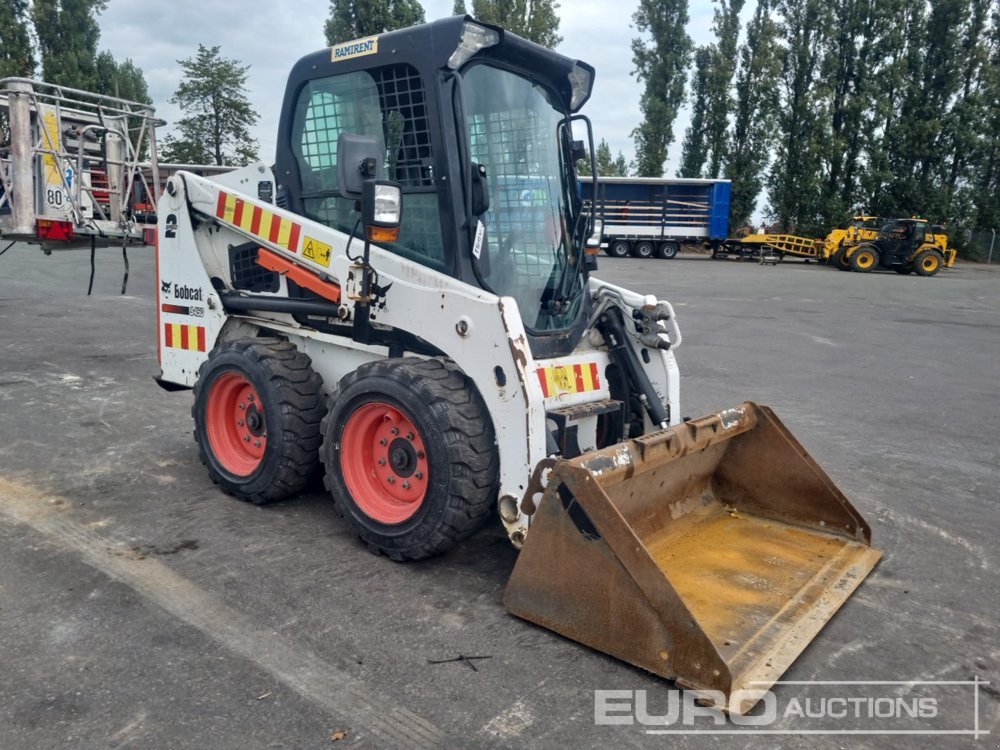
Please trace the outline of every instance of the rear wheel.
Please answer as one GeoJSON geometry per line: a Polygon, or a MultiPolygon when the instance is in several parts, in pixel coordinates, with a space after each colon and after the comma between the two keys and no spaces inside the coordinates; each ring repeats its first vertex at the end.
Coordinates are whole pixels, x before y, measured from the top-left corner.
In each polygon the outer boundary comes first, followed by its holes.
{"type": "Polygon", "coordinates": [[[852,254],[850,260],[851,269],[855,271],[865,273],[870,271],[877,266],[879,257],[876,249],[870,246],[859,246],[852,254]]]}
{"type": "Polygon", "coordinates": [[[932,249],[926,249],[917,254],[913,262],[913,268],[918,275],[925,276],[932,276],[939,272],[944,264],[944,260],[943,256],[939,251],[932,249]]]}
{"type": "Polygon", "coordinates": [[[258,505],[290,497],[302,491],[319,471],[320,424],[325,410],[320,396],[321,378],[311,369],[311,360],[288,342],[271,338],[241,339],[223,344],[213,351],[201,368],[194,389],[194,435],[199,447],[201,460],[208,468],[211,477],[225,492],[258,505]]]}
{"type": "Polygon", "coordinates": [[[330,398],[330,411],[324,422],[321,454],[326,468],[326,484],[339,510],[372,552],[387,554],[393,560],[422,559],[444,551],[477,530],[489,515],[497,495],[499,464],[491,418],[471,383],[457,368],[438,359],[387,359],[364,365],[344,378],[330,398]]]}
{"type": "Polygon", "coordinates": [[[653,256],[654,250],[654,246],[652,242],[648,241],[639,241],[634,244],[632,248],[632,253],[634,257],[641,258],[649,258],[653,256]]]}
{"type": "Polygon", "coordinates": [[[631,248],[630,243],[625,240],[614,240],[609,245],[606,253],[612,257],[622,258],[627,256],[630,254],[631,248]]]}
{"type": "Polygon", "coordinates": [[[663,259],[672,259],[676,257],[679,251],[679,245],[675,242],[663,242],[658,247],[656,251],[656,257],[663,259]]]}

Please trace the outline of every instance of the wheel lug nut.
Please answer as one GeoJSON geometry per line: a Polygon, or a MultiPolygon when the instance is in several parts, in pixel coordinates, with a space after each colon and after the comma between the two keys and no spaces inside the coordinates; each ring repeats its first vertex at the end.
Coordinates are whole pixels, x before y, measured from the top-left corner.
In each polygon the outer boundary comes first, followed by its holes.
{"type": "Polygon", "coordinates": [[[385,438],[381,438],[383,439],[380,439],[379,443],[381,446],[385,446],[387,445],[387,441],[385,438]]]}
{"type": "Polygon", "coordinates": [[[418,451],[417,454],[417,458],[420,459],[424,459],[425,457],[425,453],[422,451],[418,451]]]}
{"type": "Polygon", "coordinates": [[[406,436],[407,440],[411,441],[412,442],[415,438],[415,437],[414,433],[410,432],[408,432],[406,436]]]}
{"type": "Polygon", "coordinates": [[[243,438],[244,442],[249,442],[250,439],[248,435],[244,435],[243,438]]]}
{"type": "Polygon", "coordinates": [[[424,476],[422,472],[416,472],[414,475],[417,480],[422,480],[424,476]]]}
{"type": "Polygon", "coordinates": [[[410,484],[408,481],[404,481],[402,484],[402,488],[407,490],[410,489],[410,484]]]}
{"type": "Polygon", "coordinates": [[[241,403],[240,405],[239,403],[239,409],[244,410],[246,409],[245,405],[241,403]]]}
{"type": "Polygon", "coordinates": [[[393,475],[389,475],[387,478],[387,482],[391,484],[395,482],[395,478],[393,475]]]}
{"type": "Polygon", "coordinates": [[[382,466],[383,466],[386,464],[386,460],[385,458],[381,458],[378,460],[378,464],[382,466]]]}
{"type": "Polygon", "coordinates": [[[392,428],[391,429],[391,433],[393,436],[397,436],[399,433],[399,432],[398,428],[394,427],[392,428]]]}
{"type": "Polygon", "coordinates": [[[261,442],[260,440],[256,440],[254,444],[256,448],[261,446],[261,442]]]}
{"type": "Polygon", "coordinates": [[[237,425],[241,427],[244,426],[244,420],[240,419],[241,420],[237,420],[237,425]]]}

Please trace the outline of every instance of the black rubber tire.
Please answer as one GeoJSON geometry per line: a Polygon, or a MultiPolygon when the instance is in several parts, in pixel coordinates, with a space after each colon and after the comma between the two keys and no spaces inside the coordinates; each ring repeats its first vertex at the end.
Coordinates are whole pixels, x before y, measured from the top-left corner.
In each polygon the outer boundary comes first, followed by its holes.
{"type": "Polygon", "coordinates": [[[851,268],[850,260],[847,256],[848,248],[841,247],[832,257],[832,263],[838,270],[845,271],[853,270],[851,268]]]}
{"type": "Polygon", "coordinates": [[[945,264],[944,257],[939,251],[929,248],[918,253],[914,258],[912,262],[912,267],[917,275],[928,277],[937,274],[945,264]],[[937,262],[934,263],[928,262],[932,260],[937,262]]]}
{"type": "Polygon", "coordinates": [[[649,241],[638,241],[633,243],[631,251],[633,257],[640,258],[649,258],[653,257],[655,248],[653,243],[649,241]]]}
{"type": "Polygon", "coordinates": [[[211,478],[224,491],[240,499],[259,505],[289,498],[302,492],[321,470],[319,459],[320,429],[325,407],[321,394],[322,378],[312,370],[310,358],[288,341],[275,338],[251,338],[232,341],[218,346],[201,366],[194,389],[193,419],[195,440],[198,445],[201,460],[207,467],[211,478]],[[206,411],[212,383],[227,371],[240,374],[254,386],[263,404],[263,425],[268,438],[264,454],[257,468],[247,476],[236,475],[224,468],[213,451],[206,429],[206,411]]]}
{"type": "Polygon", "coordinates": [[[859,245],[851,255],[850,260],[851,270],[861,273],[867,273],[879,267],[879,255],[878,251],[875,247],[868,245],[859,245]]]}
{"type": "Polygon", "coordinates": [[[667,241],[660,244],[657,248],[655,254],[657,258],[664,259],[672,259],[676,257],[679,251],[679,243],[667,241]]]}
{"type": "Polygon", "coordinates": [[[609,256],[619,258],[627,257],[631,252],[631,244],[626,240],[614,240],[610,242],[606,251],[609,256]]]}
{"type": "Polygon", "coordinates": [[[382,360],[366,364],[344,377],[329,398],[329,411],[323,423],[323,443],[320,450],[326,469],[325,482],[338,510],[373,553],[384,554],[396,561],[423,559],[443,552],[477,531],[489,517],[496,502],[499,483],[499,459],[493,426],[487,408],[471,383],[454,364],[437,359],[402,358],[382,360]],[[358,408],[373,401],[389,402],[402,411],[421,433],[429,463],[427,493],[415,515],[398,524],[384,524],[367,515],[352,498],[341,468],[340,449],[343,431],[350,415],[358,408]]]}

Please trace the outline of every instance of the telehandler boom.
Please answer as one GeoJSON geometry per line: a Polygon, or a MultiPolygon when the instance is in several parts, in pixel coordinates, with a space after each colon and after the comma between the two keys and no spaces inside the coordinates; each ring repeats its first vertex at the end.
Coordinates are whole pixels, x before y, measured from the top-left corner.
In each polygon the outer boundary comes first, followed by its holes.
{"type": "Polygon", "coordinates": [[[430,557],[475,532],[496,508],[513,544],[521,550],[504,599],[512,612],[689,687],[719,690],[729,710],[744,711],[785,670],[879,560],[866,522],[769,409],[751,403],[682,423],[675,350],[682,340],[671,304],[596,279],[599,220],[579,197],[574,163],[585,150],[573,132],[585,134],[594,153],[589,121],[578,112],[590,95],[594,69],[489,25],[460,16],[335,46],[307,56],[291,71],[282,111],[275,168],[257,165],[210,179],[181,171],[171,177],[157,208],[161,385],[194,390],[195,437],[210,475],[227,493],[261,504],[298,494],[322,470],[334,503],[370,549],[401,561],[430,557]]]}

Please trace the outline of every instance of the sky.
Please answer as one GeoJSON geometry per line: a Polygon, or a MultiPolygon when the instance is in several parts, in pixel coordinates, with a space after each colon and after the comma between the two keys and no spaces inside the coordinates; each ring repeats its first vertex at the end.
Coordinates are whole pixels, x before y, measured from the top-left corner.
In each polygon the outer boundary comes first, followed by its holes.
{"type": "MultiPolygon", "coordinates": [[[[261,118],[255,131],[263,161],[273,162],[278,121],[287,75],[296,60],[325,46],[323,26],[329,15],[329,0],[244,0],[235,3],[216,0],[174,0],[169,3],[153,3],[148,0],[111,0],[99,20],[102,31],[99,48],[111,51],[117,60],[129,58],[144,72],[158,116],[172,123],[181,115],[169,102],[182,76],[177,60],[194,56],[199,43],[209,46],[220,45],[221,55],[250,66],[247,85],[250,100],[261,118]]],[[[562,0],[559,8],[561,44],[556,48],[561,54],[591,63],[597,70],[593,94],[583,111],[593,122],[595,142],[606,138],[616,156],[620,150],[630,162],[634,154],[630,132],[641,120],[639,105],[641,87],[632,75],[631,39],[638,33],[630,25],[638,0],[562,0]]],[[[712,3],[707,0],[690,0],[688,31],[697,45],[711,41],[712,3]]],[[[664,175],[673,176],[679,163],[681,144],[689,119],[686,108],[674,123],[674,138],[664,175]]],[[[422,0],[428,22],[451,14],[452,0],[422,0]]],[[[169,125],[157,131],[159,139],[169,132],[169,125]]]]}

